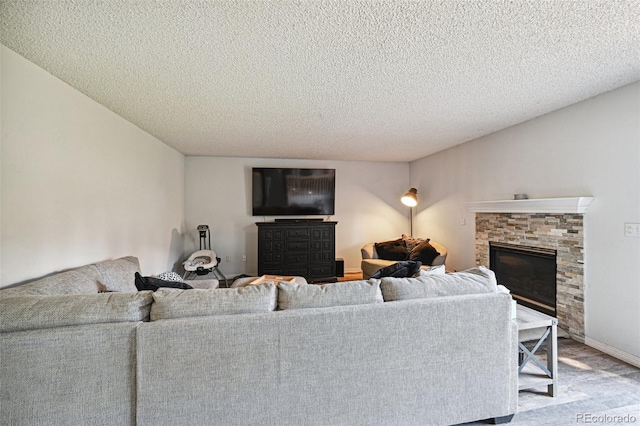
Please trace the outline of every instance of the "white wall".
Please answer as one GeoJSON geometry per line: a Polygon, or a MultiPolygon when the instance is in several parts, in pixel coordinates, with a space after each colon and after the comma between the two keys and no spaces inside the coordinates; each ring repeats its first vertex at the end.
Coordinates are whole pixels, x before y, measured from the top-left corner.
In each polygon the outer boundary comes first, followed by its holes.
{"type": "Polygon", "coordinates": [[[474,214],[468,211],[464,203],[468,201],[510,199],[514,193],[526,193],[531,198],[574,196],[593,196],[594,200],[585,215],[585,315],[587,343],[640,366],[640,238],[624,237],[624,223],[640,223],[640,83],[636,83],[414,162],[410,164],[411,183],[418,188],[420,196],[414,234],[428,236],[444,244],[449,250],[448,267],[458,269],[470,267],[475,263],[475,239],[474,214]]]}
{"type": "Polygon", "coordinates": [[[196,227],[200,224],[208,224],[211,230],[212,249],[222,258],[221,269],[230,278],[240,273],[257,274],[257,229],[255,222],[267,220],[272,221],[273,217],[252,217],[251,212],[251,167],[281,167],[336,168],[336,214],[329,219],[339,222],[336,228],[336,256],[344,258],[346,271],[360,270],[360,249],[366,242],[392,239],[409,232],[408,209],[401,204],[399,198],[408,189],[409,163],[352,162],[245,158],[195,157],[187,156],[185,160],[185,224],[187,237],[185,243],[185,257],[199,248],[199,239],[196,227]],[[241,261],[244,254],[248,256],[246,264],[241,261]],[[232,259],[226,263],[227,255],[232,259]]]}
{"type": "Polygon", "coordinates": [[[135,255],[140,259],[142,272],[146,274],[157,273],[170,269],[181,254],[184,198],[184,156],[3,46],[2,50],[1,185],[0,259],[1,287],[84,264],[127,255],[135,255]]]}

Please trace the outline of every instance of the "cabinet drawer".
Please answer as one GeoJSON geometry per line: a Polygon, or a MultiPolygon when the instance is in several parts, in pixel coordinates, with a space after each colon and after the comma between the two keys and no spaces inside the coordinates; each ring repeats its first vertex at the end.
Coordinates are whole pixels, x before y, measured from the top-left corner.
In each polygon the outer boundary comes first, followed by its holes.
{"type": "Polygon", "coordinates": [[[307,277],[309,272],[308,268],[304,267],[295,267],[287,266],[282,269],[283,273],[283,275],[290,276],[296,276],[307,277]]]}
{"type": "Polygon", "coordinates": [[[292,239],[309,239],[309,229],[307,228],[300,228],[298,229],[287,229],[286,232],[287,239],[291,240],[292,239]]]}
{"type": "Polygon", "coordinates": [[[335,265],[331,264],[328,264],[324,265],[317,265],[310,268],[310,275],[314,277],[324,277],[333,276],[335,275],[335,271],[334,269],[335,265]]]}
{"type": "Polygon", "coordinates": [[[309,254],[307,253],[288,253],[286,256],[286,263],[287,265],[296,264],[307,264],[309,261],[309,254]]]}
{"type": "Polygon", "coordinates": [[[307,241],[287,241],[286,246],[287,251],[290,252],[299,251],[308,252],[309,248],[309,242],[307,241]]]}

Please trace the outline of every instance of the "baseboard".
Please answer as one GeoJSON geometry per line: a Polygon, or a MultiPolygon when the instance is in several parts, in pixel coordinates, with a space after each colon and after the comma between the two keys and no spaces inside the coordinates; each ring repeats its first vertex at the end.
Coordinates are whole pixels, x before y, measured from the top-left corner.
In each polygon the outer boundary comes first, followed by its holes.
{"type": "Polygon", "coordinates": [[[352,274],[361,273],[362,271],[361,269],[357,268],[351,268],[349,269],[345,269],[344,273],[352,274]]]}
{"type": "Polygon", "coordinates": [[[612,356],[618,359],[640,368],[640,357],[634,355],[626,352],[602,342],[595,339],[589,337],[585,337],[584,343],[589,346],[600,351],[612,356]]]}

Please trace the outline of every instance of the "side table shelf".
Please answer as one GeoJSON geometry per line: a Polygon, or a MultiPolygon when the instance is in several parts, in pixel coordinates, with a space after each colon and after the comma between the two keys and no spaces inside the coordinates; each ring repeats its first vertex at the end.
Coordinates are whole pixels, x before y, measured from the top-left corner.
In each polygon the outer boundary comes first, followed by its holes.
{"type": "Polygon", "coordinates": [[[546,385],[549,395],[553,397],[557,396],[557,378],[558,374],[557,361],[557,319],[548,315],[518,304],[516,310],[516,318],[519,334],[519,377],[519,390],[532,388],[546,385]],[[547,360],[543,363],[535,356],[536,351],[546,342],[547,360]],[[524,341],[536,341],[532,351],[524,345],[524,341]]]}

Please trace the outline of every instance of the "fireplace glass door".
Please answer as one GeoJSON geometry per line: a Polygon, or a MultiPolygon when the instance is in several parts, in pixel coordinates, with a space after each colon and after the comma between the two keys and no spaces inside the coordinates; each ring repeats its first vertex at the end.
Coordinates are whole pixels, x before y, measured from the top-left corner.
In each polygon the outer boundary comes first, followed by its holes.
{"type": "Polygon", "coordinates": [[[503,285],[509,289],[513,297],[520,303],[542,312],[555,316],[556,312],[556,250],[501,243],[490,242],[490,268],[495,272],[498,283],[503,285]]]}

